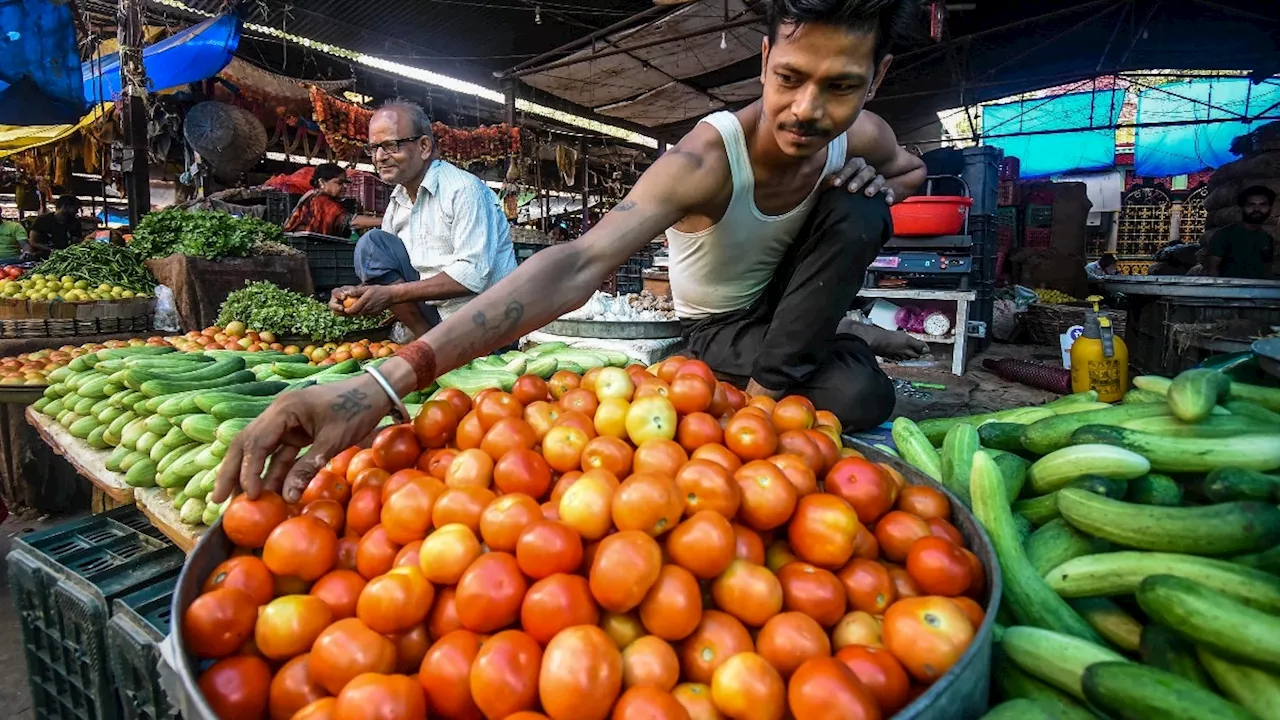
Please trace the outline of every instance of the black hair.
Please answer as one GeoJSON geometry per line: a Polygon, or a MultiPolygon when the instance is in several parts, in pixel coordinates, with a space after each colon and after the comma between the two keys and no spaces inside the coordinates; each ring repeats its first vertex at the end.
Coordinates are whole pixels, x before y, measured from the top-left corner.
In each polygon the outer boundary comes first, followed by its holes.
{"type": "Polygon", "coordinates": [[[1117,260],[1114,254],[1108,252],[1102,254],[1099,259],[1099,266],[1108,267],[1115,265],[1117,260]]]}
{"type": "Polygon", "coordinates": [[[1274,205],[1276,198],[1276,192],[1265,186],[1259,185],[1244,188],[1237,196],[1236,200],[1238,207],[1244,207],[1247,203],[1249,198],[1259,196],[1265,197],[1269,205],[1274,205]]]}
{"type": "Polygon", "coordinates": [[[323,183],[333,179],[345,176],[345,171],[339,166],[333,163],[323,163],[315,168],[312,177],[311,183],[313,187],[318,187],[323,183]]]}
{"type": "Polygon", "coordinates": [[[79,198],[74,195],[66,194],[57,198],[55,205],[58,210],[79,211],[82,206],[79,198]]]}
{"type": "Polygon", "coordinates": [[[780,26],[787,24],[798,26],[810,23],[833,25],[857,32],[875,32],[876,42],[873,61],[878,64],[891,50],[894,43],[914,31],[920,17],[918,0],[766,0],[766,14],[769,24],[769,40],[771,45],[776,43],[780,26]]]}

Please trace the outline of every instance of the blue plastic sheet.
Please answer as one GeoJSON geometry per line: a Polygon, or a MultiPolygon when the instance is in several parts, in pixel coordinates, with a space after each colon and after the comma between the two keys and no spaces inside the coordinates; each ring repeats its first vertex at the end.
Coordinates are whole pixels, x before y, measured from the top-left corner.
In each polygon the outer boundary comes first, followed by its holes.
{"type": "Polygon", "coordinates": [[[984,144],[1002,148],[1005,155],[1019,158],[1022,178],[1034,178],[1074,171],[1088,171],[1113,167],[1115,158],[1115,131],[1109,127],[1118,122],[1124,98],[1123,90],[1074,93],[1046,98],[1036,98],[982,107],[982,129],[984,144]],[[1069,130],[1069,132],[1001,137],[1005,134],[1069,130]]]}
{"type": "Polygon", "coordinates": [[[83,100],[76,35],[71,4],[56,4],[46,0],[0,0],[0,125],[52,125],[78,122],[87,106],[83,100]]]}
{"type": "MultiPolygon", "coordinates": [[[[241,19],[231,15],[223,15],[205,21],[144,49],[143,62],[150,91],[160,91],[211,78],[227,66],[237,49],[241,31],[241,19]]],[[[113,99],[120,94],[121,85],[118,52],[100,58],[93,58],[82,65],[84,98],[90,103],[113,99]]]]}
{"type": "Polygon", "coordinates": [[[1280,79],[1274,78],[1257,85],[1244,78],[1204,78],[1165,84],[1155,89],[1145,89],[1138,95],[1135,146],[1135,173],[1140,176],[1165,177],[1219,167],[1238,158],[1230,150],[1231,140],[1270,120],[1246,122],[1241,119],[1264,114],[1273,119],[1280,117],[1280,108],[1273,106],[1280,101],[1280,79]],[[1212,123],[1150,127],[1140,127],[1144,124],[1185,122],[1219,120],[1212,123]]]}

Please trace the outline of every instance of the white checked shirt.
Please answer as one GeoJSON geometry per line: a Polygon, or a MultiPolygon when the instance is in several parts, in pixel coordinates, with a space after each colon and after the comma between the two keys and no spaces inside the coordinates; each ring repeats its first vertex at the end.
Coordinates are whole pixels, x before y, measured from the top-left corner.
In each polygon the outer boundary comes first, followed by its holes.
{"type": "Polygon", "coordinates": [[[442,160],[434,160],[422,179],[416,202],[411,202],[403,185],[395,187],[381,229],[395,235],[404,243],[411,262],[424,279],[444,273],[471,291],[473,295],[433,302],[445,318],[458,310],[473,296],[484,291],[514,271],[516,264],[509,226],[496,194],[477,177],[442,160]]]}

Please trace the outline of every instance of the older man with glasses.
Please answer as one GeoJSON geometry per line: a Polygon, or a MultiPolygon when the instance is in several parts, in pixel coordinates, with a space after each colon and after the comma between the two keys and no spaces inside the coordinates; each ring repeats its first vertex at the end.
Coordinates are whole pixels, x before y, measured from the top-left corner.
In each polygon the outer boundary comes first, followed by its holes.
{"type": "Polygon", "coordinates": [[[370,119],[368,153],[383,182],[396,185],[380,229],[367,232],[358,242],[355,253],[356,270],[362,285],[333,290],[330,306],[337,312],[352,315],[373,315],[390,309],[398,320],[417,337],[462,307],[470,298],[486,290],[511,273],[516,265],[509,226],[496,194],[477,177],[439,158],[430,120],[422,106],[398,98],[383,105],[370,119]]]}

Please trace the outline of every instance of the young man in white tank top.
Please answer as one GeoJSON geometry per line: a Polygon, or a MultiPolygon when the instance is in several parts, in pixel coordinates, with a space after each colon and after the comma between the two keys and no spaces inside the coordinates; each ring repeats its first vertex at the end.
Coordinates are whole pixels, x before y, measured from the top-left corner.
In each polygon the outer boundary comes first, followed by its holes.
{"type": "MultiPolygon", "coordinates": [[[[379,368],[395,392],[405,396],[431,378],[513,341],[582,305],[607,277],[656,236],[670,228],[672,291],[692,353],[722,376],[757,394],[805,393],[820,408],[832,410],[849,429],[871,428],[889,417],[895,404],[892,385],[874,356],[920,352],[919,343],[901,334],[840,325],[862,284],[864,272],[892,231],[887,204],[905,198],[924,181],[924,163],[900,147],[885,121],[862,110],[888,70],[893,39],[923,20],[916,0],[764,0],[771,29],[762,46],[763,98],[736,113],[718,113],[697,126],[644,173],[628,196],[580,239],[545,249],[409,346],[411,356],[393,358],[379,368]]],[[[370,376],[284,394],[232,445],[217,494],[224,498],[238,480],[253,497],[261,489],[264,460],[274,455],[267,486],[285,485],[286,497],[295,497],[328,458],[366,436],[392,405],[377,378],[370,376]],[[300,448],[310,444],[311,452],[294,462],[300,448]]]]}

